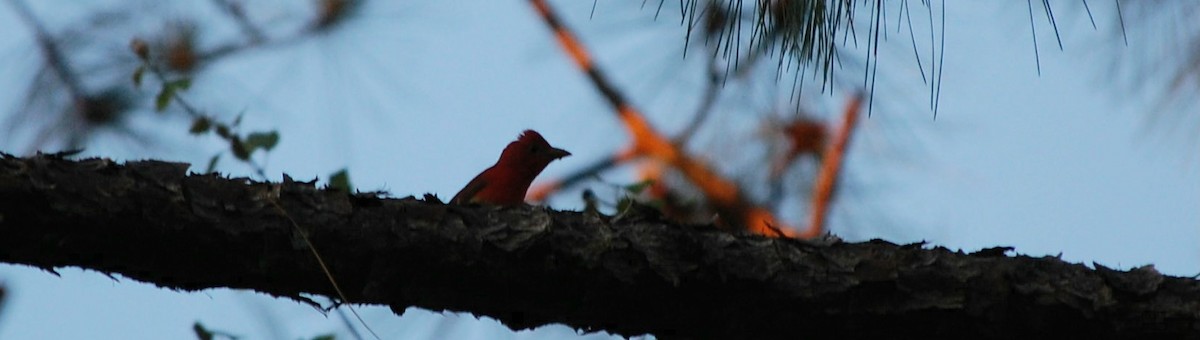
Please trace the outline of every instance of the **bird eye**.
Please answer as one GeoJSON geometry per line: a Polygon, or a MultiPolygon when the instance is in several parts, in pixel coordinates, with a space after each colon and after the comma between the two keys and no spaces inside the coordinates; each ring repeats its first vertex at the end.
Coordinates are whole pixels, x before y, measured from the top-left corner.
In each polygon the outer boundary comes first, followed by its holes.
{"type": "Polygon", "coordinates": [[[541,148],[537,145],[533,145],[530,147],[530,151],[533,153],[537,153],[540,149],[541,148]]]}

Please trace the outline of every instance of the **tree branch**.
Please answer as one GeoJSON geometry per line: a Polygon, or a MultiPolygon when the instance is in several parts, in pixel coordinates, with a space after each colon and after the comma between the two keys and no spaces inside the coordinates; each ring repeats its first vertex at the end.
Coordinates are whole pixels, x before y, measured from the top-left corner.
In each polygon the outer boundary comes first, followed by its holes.
{"type": "Polygon", "coordinates": [[[321,189],[304,182],[266,183],[208,175],[187,175],[188,164],[148,161],[117,164],[106,159],[66,160],[54,154],[23,158],[0,154],[0,261],[49,269],[72,266],[115,273],[170,289],[195,290],[222,287],[249,289],[281,297],[300,298],[300,294],[332,295],[331,287],[274,202],[306,229],[351,302],[388,305],[399,314],[409,307],[462,311],[493,317],[516,330],[558,322],[587,331],[606,331],[623,335],[651,333],[663,338],[829,338],[957,336],[975,338],[1013,338],[1035,334],[1081,338],[1118,338],[1144,336],[1179,338],[1200,336],[1200,284],[1196,280],[1159,275],[1150,265],[1126,272],[1066,263],[1054,257],[1005,256],[1003,247],[970,254],[914,245],[899,246],[882,241],[822,244],[717,231],[710,226],[674,226],[649,213],[631,213],[613,218],[534,207],[503,208],[450,206],[429,200],[380,198],[321,189]]]}

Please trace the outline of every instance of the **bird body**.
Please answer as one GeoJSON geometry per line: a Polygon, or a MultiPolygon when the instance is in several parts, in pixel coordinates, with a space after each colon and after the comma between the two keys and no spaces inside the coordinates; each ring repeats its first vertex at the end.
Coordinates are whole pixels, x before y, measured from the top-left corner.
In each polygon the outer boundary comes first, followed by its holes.
{"type": "Polygon", "coordinates": [[[524,203],[526,192],[534,179],[550,162],[571,155],[567,151],[552,147],[538,132],[526,129],[517,139],[506,146],[496,163],[476,176],[450,200],[451,204],[460,204],[478,203],[507,206],[518,205],[524,203]]]}

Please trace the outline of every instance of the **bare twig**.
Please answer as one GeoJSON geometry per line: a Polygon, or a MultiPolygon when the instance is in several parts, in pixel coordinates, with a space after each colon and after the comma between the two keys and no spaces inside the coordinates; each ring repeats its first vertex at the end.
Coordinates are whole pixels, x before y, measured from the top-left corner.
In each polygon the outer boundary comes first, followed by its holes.
{"type": "Polygon", "coordinates": [[[824,232],[826,218],[837,183],[844,157],[847,150],[849,141],[855,128],[862,102],[862,94],[856,94],[847,104],[843,117],[842,125],[834,141],[825,149],[822,165],[813,194],[813,209],[808,230],[799,235],[803,238],[812,238],[818,236],[824,232]]]}
{"type": "Polygon", "coordinates": [[[252,44],[258,44],[268,40],[262,32],[257,26],[252,23],[246,15],[242,4],[233,0],[213,0],[215,5],[231,17],[247,37],[252,44]]]}
{"type": "Polygon", "coordinates": [[[625,149],[597,161],[559,180],[539,184],[528,191],[527,200],[538,202],[543,201],[548,198],[551,194],[573,186],[606,170],[636,158],[632,148],[625,148],[625,149]]]}
{"type": "Polygon", "coordinates": [[[57,44],[41,23],[22,0],[9,0],[10,5],[17,11],[19,16],[33,29],[36,39],[42,51],[48,65],[68,89],[70,95],[78,104],[86,100],[87,94],[77,74],[70,66],[68,61],[57,44]]]}
{"type": "MultiPolygon", "coordinates": [[[[214,117],[202,112],[193,105],[177,91],[171,91],[169,94],[172,100],[182,108],[185,113],[195,120],[205,120],[209,122],[218,122],[219,120],[214,117]]],[[[143,67],[162,84],[166,84],[170,82],[163,71],[152,63],[144,60],[143,67]]],[[[264,166],[255,161],[252,158],[248,157],[242,160],[252,168],[261,179],[266,180],[267,178],[264,166]]],[[[233,143],[237,137],[228,133],[218,133],[219,137],[233,143]]],[[[139,43],[135,40],[135,44],[139,43]]]]}
{"type": "Polygon", "coordinates": [[[748,201],[736,184],[720,175],[707,165],[684,152],[662,135],[645,119],[644,115],[625,98],[593,63],[586,49],[562,23],[544,0],[531,0],[532,4],[548,26],[553,30],[559,42],[572,59],[585,73],[600,93],[613,108],[617,116],[630,132],[633,139],[633,151],[639,155],[652,158],[667,163],[682,173],[685,177],[702,191],[707,199],[718,212],[727,227],[738,226],[752,232],[764,235],[777,235],[771,230],[775,227],[783,226],[772,213],[748,201]]]}

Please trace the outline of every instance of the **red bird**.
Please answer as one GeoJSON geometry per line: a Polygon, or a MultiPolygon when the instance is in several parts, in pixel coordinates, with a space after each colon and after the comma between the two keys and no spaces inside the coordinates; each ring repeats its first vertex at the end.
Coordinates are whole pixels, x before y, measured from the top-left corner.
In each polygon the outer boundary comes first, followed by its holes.
{"type": "Polygon", "coordinates": [[[496,164],[485,170],[474,178],[450,200],[450,204],[482,203],[495,205],[510,206],[522,204],[529,186],[536,176],[552,161],[571,155],[568,151],[552,147],[538,132],[531,130],[525,130],[516,141],[511,142],[503,151],[496,164]]]}

